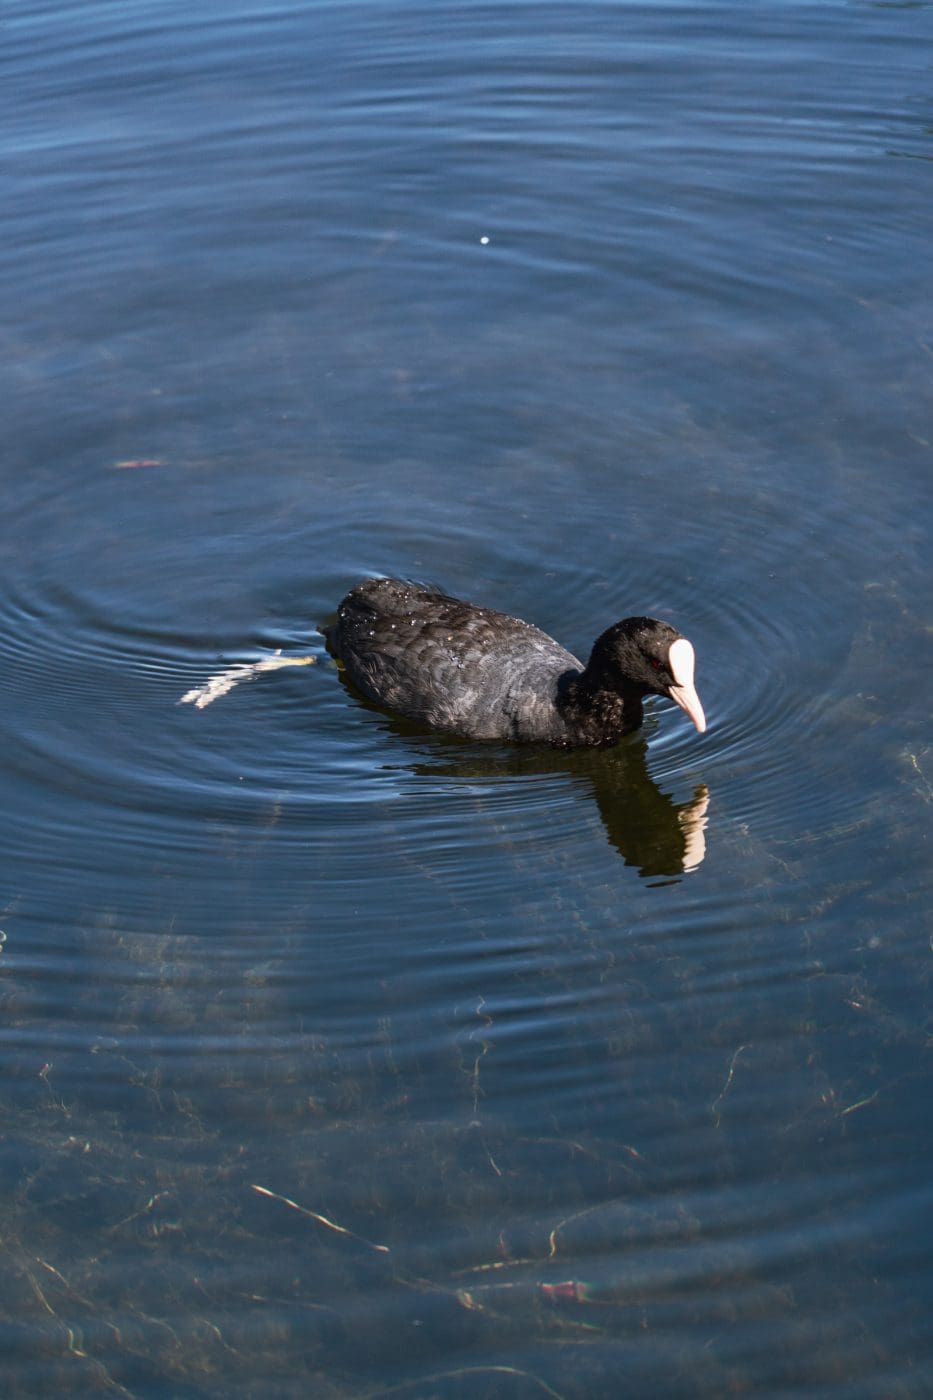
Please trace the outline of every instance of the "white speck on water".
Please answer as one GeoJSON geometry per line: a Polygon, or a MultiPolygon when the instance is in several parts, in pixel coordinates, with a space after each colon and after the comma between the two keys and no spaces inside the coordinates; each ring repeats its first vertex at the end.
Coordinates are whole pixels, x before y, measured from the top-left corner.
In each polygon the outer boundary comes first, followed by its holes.
{"type": "Polygon", "coordinates": [[[246,663],[237,664],[210,677],[207,682],[186,692],[180,699],[179,704],[193,703],[197,709],[201,709],[212,703],[218,697],[226,694],[241,682],[251,680],[263,673],[289,666],[315,664],[316,658],[312,656],[294,657],[282,657],[280,648],[272,655],[252,664],[246,663]]]}
{"type": "Polygon", "coordinates": [[[482,235],[479,240],[481,245],[488,245],[490,241],[489,237],[485,235],[482,235]]]}

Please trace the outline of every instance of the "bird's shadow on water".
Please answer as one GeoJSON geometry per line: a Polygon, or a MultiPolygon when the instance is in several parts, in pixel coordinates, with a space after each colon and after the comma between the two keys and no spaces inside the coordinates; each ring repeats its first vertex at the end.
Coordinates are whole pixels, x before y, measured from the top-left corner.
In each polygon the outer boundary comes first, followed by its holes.
{"type": "Polygon", "coordinates": [[[355,702],[379,715],[386,730],[419,746],[420,758],[404,766],[419,776],[471,782],[565,774],[576,789],[594,798],[610,845],[620,854],[627,866],[637,869],[641,876],[663,884],[696,870],[705,858],[709,790],[704,783],[696,784],[691,800],[678,803],[655,782],[648,769],[648,744],[643,732],[623,740],[613,748],[565,750],[540,746],[506,748],[499,744],[482,748],[475,742],[435,733],[417,724],[386,713],[358,694],[342,673],[340,679],[355,702]]]}

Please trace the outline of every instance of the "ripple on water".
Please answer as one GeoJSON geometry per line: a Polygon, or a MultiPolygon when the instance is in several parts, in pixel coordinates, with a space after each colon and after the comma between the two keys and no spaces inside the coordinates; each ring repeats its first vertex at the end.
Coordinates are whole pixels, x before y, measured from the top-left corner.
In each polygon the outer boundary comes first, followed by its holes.
{"type": "MultiPolygon", "coordinates": [[[[798,570],[800,502],[789,487],[760,502],[753,571],[781,588],[781,607],[771,608],[766,590],[747,588],[749,497],[719,492],[689,518],[690,568],[683,567],[687,522],[658,535],[658,518],[635,500],[617,541],[592,492],[581,506],[575,532],[600,544],[589,553],[567,549],[560,504],[568,485],[560,471],[536,480],[539,528],[510,538],[508,555],[487,552],[479,578],[474,564],[480,534],[503,510],[494,492],[470,531],[449,511],[422,525],[433,553],[416,559],[411,520],[389,517],[379,551],[359,519],[360,499],[341,496],[299,535],[302,558],[330,560],[335,528],[351,557],[374,561],[339,580],[311,582],[307,614],[277,630],[277,599],[261,611],[241,577],[263,577],[269,541],[262,528],[238,542],[233,597],[227,598],[230,557],[199,553],[187,528],[164,536],[152,559],[153,515],[167,523],[175,509],[173,488],[156,478],[110,473],[79,482],[66,511],[53,490],[18,501],[23,544],[0,601],[0,651],[8,752],[23,799],[8,849],[26,862],[51,841],[57,852],[48,881],[76,887],[88,866],[110,879],[121,861],[120,908],[144,921],[153,901],[152,885],[131,875],[157,870],[187,883],[195,908],[229,903],[239,863],[269,840],[329,912],[333,945],[360,923],[360,909],[375,901],[430,931],[440,916],[466,928],[475,910],[520,897],[530,909],[549,886],[582,892],[617,878],[616,852],[642,873],[671,874],[653,850],[677,833],[677,811],[705,785],[709,792],[708,852],[739,826],[767,844],[804,818],[820,831],[845,818],[837,788],[801,770],[797,730],[819,723],[827,663],[820,641],[846,559],[824,557],[816,583],[798,570]],[[460,594],[527,617],[584,657],[598,632],[629,611],[648,611],[677,622],[697,646],[699,686],[711,727],[701,738],[673,705],[652,700],[643,736],[609,753],[564,754],[458,743],[419,734],[369,710],[343,688],[314,628],[357,575],[368,572],[419,573],[460,594]],[[316,657],[316,665],[261,677],[200,712],[176,704],[182,694],[220,668],[267,654],[274,644],[316,657]],[[113,492],[122,499],[103,533],[75,528],[83,510],[93,517],[113,492]],[[653,833],[647,856],[632,813],[653,833]],[[449,542],[449,571],[436,567],[449,542]]],[[[807,525],[815,539],[833,523],[811,505],[807,525]]],[[[267,893],[270,918],[290,901],[288,892],[267,893]]],[[[723,917],[735,890],[711,894],[723,917]]]]}

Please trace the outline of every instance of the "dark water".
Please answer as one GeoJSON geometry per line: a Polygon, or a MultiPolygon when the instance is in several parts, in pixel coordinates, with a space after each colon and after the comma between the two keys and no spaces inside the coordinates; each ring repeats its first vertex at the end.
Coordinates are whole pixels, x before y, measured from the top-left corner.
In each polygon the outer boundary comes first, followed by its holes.
{"type": "Polygon", "coordinates": [[[173,4],[14,6],[2,18],[0,336],[4,417],[0,674],[3,791],[0,1112],[0,1325],[6,1395],[362,1397],[925,1396],[933,1393],[930,822],[930,486],[933,392],[933,10],[926,4],[813,3],[173,4]],[[422,736],[367,709],[344,690],[315,630],[350,584],[370,571],[414,576],[531,619],[579,652],[616,617],[643,611],[673,618],[695,643],[708,735],[658,701],[641,736],[601,754],[505,750],[422,736]],[[279,649],[317,664],[265,674],[198,710],[177,700],[212,674],[279,649]]]}

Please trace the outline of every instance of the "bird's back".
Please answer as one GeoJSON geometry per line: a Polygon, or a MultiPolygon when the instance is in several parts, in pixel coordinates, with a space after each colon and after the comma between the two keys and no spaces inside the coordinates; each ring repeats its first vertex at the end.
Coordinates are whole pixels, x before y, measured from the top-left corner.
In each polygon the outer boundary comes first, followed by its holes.
{"type": "Polygon", "coordinates": [[[340,602],[336,624],[326,630],[327,645],[344,666],[349,679],[363,694],[381,706],[440,729],[478,739],[498,738],[552,742],[564,739],[564,724],[556,705],[559,678],[582,671],[581,662],[546,634],[520,619],[399,580],[375,579],[359,584],[340,602]]]}

